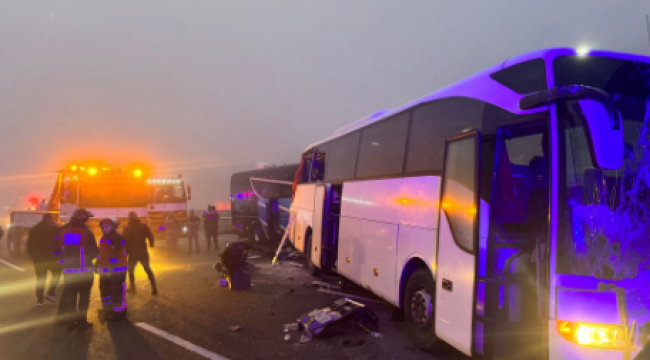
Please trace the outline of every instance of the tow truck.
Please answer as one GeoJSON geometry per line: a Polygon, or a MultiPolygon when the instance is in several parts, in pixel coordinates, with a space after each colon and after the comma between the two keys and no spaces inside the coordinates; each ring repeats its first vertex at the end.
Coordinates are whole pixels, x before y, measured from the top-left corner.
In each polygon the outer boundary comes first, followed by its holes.
{"type": "Polygon", "coordinates": [[[102,218],[111,217],[116,218],[119,223],[118,231],[122,231],[127,222],[128,213],[134,211],[140,220],[149,225],[157,238],[164,239],[164,214],[173,213],[181,229],[186,231],[187,205],[190,188],[186,197],[184,185],[180,175],[176,178],[149,178],[149,171],[140,167],[115,168],[90,165],[72,165],[58,172],[55,186],[44,210],[24,210],[11,212],[7,241],[9,250],[12,255],[19,254],[24,248],[29,229],[38,223],[46,212],[52,213],[56,221],[61,224],[67,222],[76,208],[83,207],[89,210],[95,216],[89,220],[87,225],[96,236],[102,236],[98,223],[102,218]]]}

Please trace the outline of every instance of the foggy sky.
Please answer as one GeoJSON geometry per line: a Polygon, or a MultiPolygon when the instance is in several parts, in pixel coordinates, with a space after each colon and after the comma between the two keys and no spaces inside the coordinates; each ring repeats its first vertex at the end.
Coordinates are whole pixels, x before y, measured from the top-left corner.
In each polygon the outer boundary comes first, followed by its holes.
{"type": "Polygon", "coordinates": [[[123,165],[133,161],[145,161],[169,176],[181,173],[193,187],[195,208],[227,199],[230,173],[250,169],[258,162],[296,163],[306,145],[330,135],[336,128],[380,109],[395,107],[515,55],[538,48],[586,45],[595,48],[643,54],[650,54],[644,14],[650,13],[650,0],[523,1],[354,0],[221,0],[188,0],[58,1],[4,0],[0,2],[0,198],[0,217],[19,197],[32,193],[49,196],[55,178],[51,173],[78,159],[101,159],[123,165]]]}

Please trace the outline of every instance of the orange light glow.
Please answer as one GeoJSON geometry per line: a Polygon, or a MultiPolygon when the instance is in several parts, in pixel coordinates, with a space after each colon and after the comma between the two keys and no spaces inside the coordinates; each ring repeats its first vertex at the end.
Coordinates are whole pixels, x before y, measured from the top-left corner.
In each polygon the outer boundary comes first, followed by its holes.
{"type": "Polygon", "coordinates": [[[82,171],[85,171],[85,167],[80,167],[81,172],[82,171]]]}
{"type": "Polygon", "coordinates": [[[73,165],[69,168],[73,171],[77,171],[77,169],[78,169],[76,165],[73,165]]]}
{"type": "Polygon", "coordinates": [[[618,349],[624,346],[626,336],[624,331],[619,325],[605,324],[591,324],[558,320],[557,325],[558,332],[566,339],[579,345],[602,348],[614,349],[618,349]]]}
{"type": "Polygon", "coordinates": [[[401,197],[397,199],[397,202],[404,205],[408,205],[416,203],[417,201],[416,199],[412,199],[403,197],[401,197]]]}
{"type": "Polygon", "coordinates": [[[472,207],[468,209],[468,212],[473,215],[475,215],[477,211],[475,207],[472,207]]]}
{"type": "Polygon", "coordinates": [[[138,169],[134,170],[134,173],[133,173],[135,177],[141,177],[142,175],[142,170],[138,169]]]}
{"type": "Polygon", "coordinates": [[[88,171],[89,175],[93,176],[97,174],[97,169],[93,167],[89,168],[88,171]]]}

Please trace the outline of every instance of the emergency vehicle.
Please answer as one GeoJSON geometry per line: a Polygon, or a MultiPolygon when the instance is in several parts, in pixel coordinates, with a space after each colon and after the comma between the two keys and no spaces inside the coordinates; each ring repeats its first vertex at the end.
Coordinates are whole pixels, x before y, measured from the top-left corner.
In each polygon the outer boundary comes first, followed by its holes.
{"type": "Polygon", "coordinates": [[[170,213],[176,218],[176,222],[179,228],[179,237],[187,237],[187,201],[191,199],[191,187],[187,184],[187,190],[180,174],[177,178],[165,177],[159,177],[151,178],[146,181],[149,194],[151,194],[147,207],[148,213],[149,225],[156,238],[166,238],[166,232],[165,219],[170,213]]]}
{"type": "Polygon", "coordinates": [[[11,212],[7,242],[10,252],[15,255],[23,249],[29,229],[40,221],[45,212],[51,212],[60,224],[68,222],[74,210],[79,207],[84,207],[94,215],[86,225],[99,237],[101,233],[98,223],[102,218],[113,217],[119,221],[119,231],[122,231],[127,222],[128,213],[134,211],[142,222],[148,224],[158,239],[164,239],[164,215],[171,212],[177,218],[181,234],[184,233],[189,195],[187,197],[180,174],[177,178],[149,178],[149,171],[141,167],[114,168],[91,165],[72,165],[58,172],[54,188],[45,209],[17,211],[11,212]]]}

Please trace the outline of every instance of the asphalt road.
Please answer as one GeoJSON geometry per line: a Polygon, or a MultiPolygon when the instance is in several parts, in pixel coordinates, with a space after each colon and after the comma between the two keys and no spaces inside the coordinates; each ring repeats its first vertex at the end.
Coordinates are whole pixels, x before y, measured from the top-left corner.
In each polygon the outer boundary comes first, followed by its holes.
{"type": "MultiPolygon", "coordinates": [[[[374,359],[449,359],[458,357],[452,353],[442,357],[423,353],[415,349],[405,337],[402,323],[390,320],[393,308],[379,303],[367,302],[368,306],[379,316],[382,338],[375,338],[353,323],[344,324],[324,336],[304,344],[300,343],[300,332],[290,332],[291,339],[286,341],[283,325],[294,321],[301,315],[316,308],[325,307],[341,296],[325,294],[305,285],[313,279],[300,268],[288,265],[269,267],[270,259],[263,258],[252,261],[260,268],[253,273],[253,287],[250,291],[236,292],[218,286],[218,276],[212,266],[217,260],[217,252],[204,252],[193,257],[185,252],[170,255],[162,244],[152,252],[153,268],[159,284],[159,296],[152,296],[146,276],[140,267],[136,273],[138,293],[128,296],[129,321],[101,325],[97,317],[100,301],[96,280],[88,318],[94,325],[92,329],[85,332],[68,331],[53,323],[56,305],[35,308],[34,281],[33,269],[28,259],[11,259],[0,251],[0,258],[25,269],[23,273],[0,262],[0,360],[11,360],[140,359],[164,360],[197,359],[374,359]],[[347,347],[340,344],[347,339],[365,342],[357,347],[347,347]],[[198,348],[208,350],[201,355],[186,348],[198,348]],[[241,330],[234,332],[228,329],[239,325],[241,330]]],[[[234,236],[220,236],[221,245],[233,240],[234,236]]]]}

